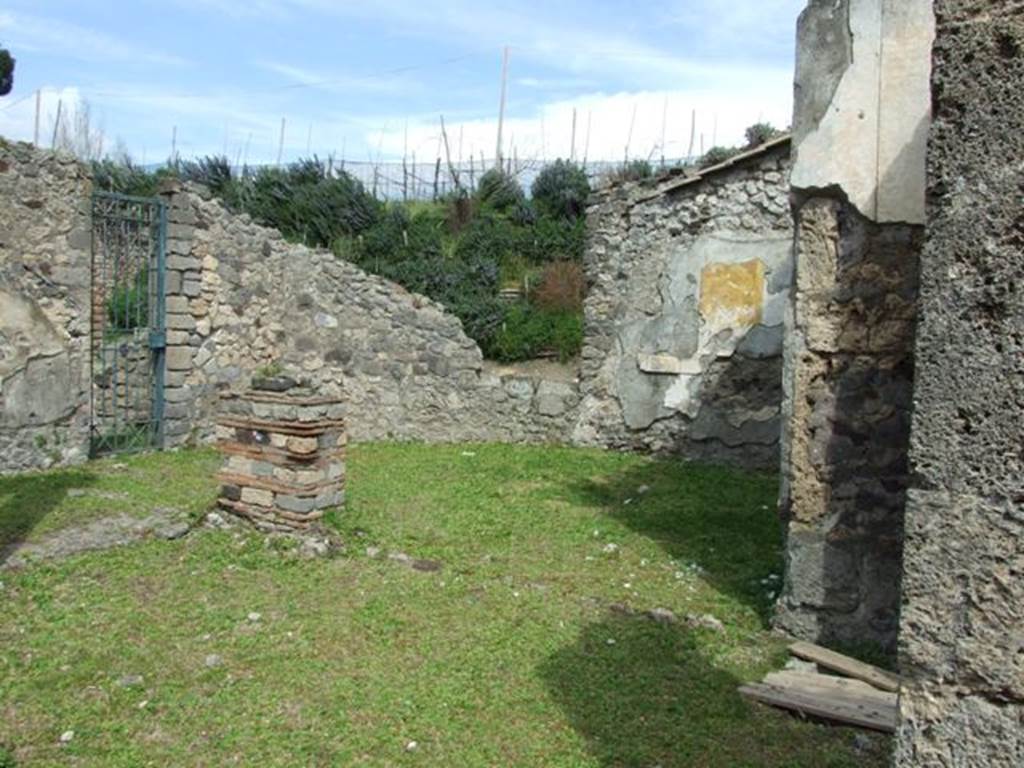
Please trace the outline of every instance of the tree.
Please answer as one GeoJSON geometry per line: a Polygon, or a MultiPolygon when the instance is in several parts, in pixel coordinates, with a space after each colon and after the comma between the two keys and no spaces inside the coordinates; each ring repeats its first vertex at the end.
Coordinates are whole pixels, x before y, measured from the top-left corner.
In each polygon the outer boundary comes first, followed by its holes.
{"type": "Polygon", "coordinates": [[[13,87],[13,81],[15,65],[15,60],[11,55],[7,49],[0,47],[0,96],[5,96],[9,94],[13,87]]]}
{"type": "Polygon", "coordinates": [[[105,135],[102,125],[93,120],[91,107],[88,101],[80,99],[72,109],[68,109],[62,117],[57,130],[56,147],[66,151],[85,161],[99,160],[103,157],[105,135]]]}

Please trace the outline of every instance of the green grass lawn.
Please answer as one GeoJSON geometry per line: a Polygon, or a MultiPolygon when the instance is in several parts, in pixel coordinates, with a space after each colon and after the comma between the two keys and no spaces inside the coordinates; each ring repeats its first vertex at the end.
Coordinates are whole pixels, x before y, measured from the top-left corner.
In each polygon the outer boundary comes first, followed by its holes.
{"type": "MultiPolygon", "coordinates": [[[[856,751],[855,731],[809,723],[741,700],[735,686],[783,664],[785,645],[766,631],[773,575],[781,571],[780,531],[774,510],[774,477],[587,450],[498,446],[361,445],[350,450],[348,507],[331,518],[347,543],[346,554],[330,560],[299,561],[257,535],[203,530],[175,542],[153,541],[0,574],[0,740],[20,765],[131,766],[227,765],[522,766],[883,766],[889,743],[879,735],[856,751]],[[441,571],[423,573],[386,557],[390,551],[441,561],[441,571]],[[725,630],[687,626],[686,614],[715,615],[725,630]],[[656,623],[642,613],[667,608],[681,618],[674,624],[656,623]]],[[[114,491],[118,512],[169,504],[195,511],[212,504],[215,456],[201,451],[99,462],[77,469],[0,480],[0,533],[32,538],[100,512],[92,495],[66,496],[72,487],[114,491]]]]}

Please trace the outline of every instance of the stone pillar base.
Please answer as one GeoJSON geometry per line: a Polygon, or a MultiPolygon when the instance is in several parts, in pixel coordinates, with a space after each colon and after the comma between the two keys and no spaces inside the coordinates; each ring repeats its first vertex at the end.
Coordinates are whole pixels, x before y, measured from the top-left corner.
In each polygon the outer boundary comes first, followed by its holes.
{"type": "Polygon", "coordinates": [[[262,531],[294,532],[307,530],[322,518],[327,509],[344,504],[345,459],[346,437],[342,400],[318,396],[288,379],[256,381],[253,389],[240,395],[223,396],[216,429],[217,447],[226,459],[218,477],[221,484],[218,506],[250,521],[262,531]]]}

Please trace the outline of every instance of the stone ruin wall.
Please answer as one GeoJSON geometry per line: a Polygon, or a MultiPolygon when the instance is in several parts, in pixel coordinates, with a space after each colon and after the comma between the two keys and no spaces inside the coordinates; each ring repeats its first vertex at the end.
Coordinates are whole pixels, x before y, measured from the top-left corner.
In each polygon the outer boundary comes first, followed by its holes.
{"type": "Polygon", "coordinates": [[[914,344],[920,252],[924,234],[924,157],[929,111],[928,78],[933,22],[929,0],[812,0],[799,20],[794,127],[793,207],[795,222],[796,285],[792,313],[787,321],[784,385],[786,391],[781,506],[787,528],[786,577],[775,620],[778,627],[800,638],[835,645],[874,643],[892,652],[898,631],[904,506],[909,474],[907,457],[914,376],[914,344]]]}
{"type": "Polygon", "coordinates": [[[167,434],[171,445],[210,437],[221,392],[245,389],[253,372],[276,364],[306,379],[325,393],[344,397],[349,435],[356,440],[375,440],[558,442],[567,434],[577,398],[573,385],[515,375],[499,376],[485,370],[480,349],[463,333],[460,322],[440,305],[362,270],[326,252],[287,243],[279,233],[227,212],[221,203],[197,189],[180,187],[169,193],[168,268],[167,434]]]}
{"type": "Polygon", "coordinates": [[[932,81],[934,118],[928,147],[928,226],[922,261],[914,410],[910,456],[914,473],[908,496],[899,657],[901,671],[910,681],[901,694],[901,722],[897,742],[897,765],[982,768],[1024,766],[1024,207],[1024,20],[1019,1],[936,0],[937,33],[932,81]]]}
{"type": "MultiPolygon", "coordinates": [[[[220,393],[245,389],[254,371],[280,364],[347,400],[349,432],[354,440],[569,442],[628,449],[677,450],[691,457],[765,466],[777,451],[780,311],[789,277],[785,244],[785,151],[781,147],[755,163],[636,205],[625,231],[619,205],[637,189],[618,190],[596,210],[602,228],[589,249],[589,269],[613,269],[619,281],[597,278],[588,305],[587,355],[583,370],[588,401],[581,415],[578,383],[498,370],[484,362],[478,347],[440,305],[318,250],[287,243],[277,232],[232,214],[198,187],[167,188],[167,338],[164,436],[168,447],[211,438],[220,393]],[[617,379],[658,397],[650,428],[632,429],[618,412],[607,417],[617,379]],[[690,353],[667,340],[678,329],[665,314],[635,314],[628,302],[653,302],[660,288],[688,326],[690,353]],[[601,344],[618,333],[620,324],[640,343],[606,364],[594,357],[601,344]],[[678,371],[643,372],[637,362],[648,351],[645,364],[679,366],[678,371]],[[718,307],[709,285],[717,284],[734,302],[718,307]],[[670,384],[675,384],[672,410],[663,405],[670,384]],[[602,312],[627,313],[609,325],[602,312]]],[[[83,460],[88,452],[91,184],[86,169],[69,157],[5,142],[0,155],[0,194],[13,204],[4,207],[0,366],[3,410],[0,415],[0,469],[14,471],[83,460]]],[[[633,399],[632,411],[650,407],[633,399]]]]}
{"type": "Polygon", "coordinates": [[[778,467],[780,424],[784,309],[789,301],[792,278],[792,223],[788,200],[789,142],[784,140],[732,165],[692,179],[670,181],[656,188],[644,183],[619,185],[597,196],[588,213],[588,244],[584,262],[588,284],[581,377],[582,402],[573,442],[610,448],[679,454],[691,459],[728,462],[771,469],[778,467]]]}
{"type": "Polygon", "coordinates": [[[23,144],[11,144],[0,139],[0,278],[0,468],[30,469],[85,460],[88,441],[89,316],[90,278],[90,180],[83,167],[68,156],[38,152],[23,144]]]}
{"type": "MultiPolygon", "coordinates": [[[[175,188],[164,196],[170,214],[167,235],[167,320],[165,442],[170,447],[211,438],[220,392],[244,389],[255,371],[279,363],[346,399],[350,434],[358,440],[565,442],[579,401],[575,384],[486,367],[476,344],[464,334],[459,321],[437,304],[323,252],[287,243],[277,232],[230,213],[199,189],[175,188]]],[[[82,461],[88,456],[90,356],[91,182],[86,168],[69,156],[2,141],[0,151],[0,291],[0,471],[19,471],[82,461]]]]}

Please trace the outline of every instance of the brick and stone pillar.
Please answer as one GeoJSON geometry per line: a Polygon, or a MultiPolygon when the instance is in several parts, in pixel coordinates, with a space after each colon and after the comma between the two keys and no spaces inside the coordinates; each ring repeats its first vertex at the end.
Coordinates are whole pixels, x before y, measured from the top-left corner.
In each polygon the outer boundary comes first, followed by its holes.
{"type": "Polygon", "coordinates": [[[1024,203],[1024,16],[1017,0],[936,0],[937,33],[933,61],[934,120],[928,147],[928,223],[921,270],[920,315],[916,346],[917,368],[910,458],[914,472],[907,503],[902,615],[899,642],[900,671],[908,682],[901,694],[896,766],[967,768],[1024,766],[1024,203]]]}
{"type": "Polygon", "coordinates": [[[165,265],[166,329],[164,411],[163,434],[165,447],[180,446],[188,440],[193,427],[192,419],[194,394],[188,380],[194,367],[195,354],[202,341],[191,306],[200,294],[201,261],[192,254],[193,238],[197,218],[189,196],[178,181],[168,181],[159,192],[167,207],[166,257],[165,265]]]}
{"type": "Polygon", "coordinates": [[[795,222],[796,284],[786,332],[782,511],[787,528],[787,560],[784,590],[777,607],[776,625],[797,637],[834,645],[874,642],[892,651],[897,635],[911,398],[914,368],[913,351],[920,248],[923,240],[925,149],[929,119],[929,68],[934,23],[930,0],[812,0],[799,21],[793,146],[792,199],[795,222]]]}
{"type": "Polygon", "coordinates": [[[307,530],[323,517],[326,510],[344,503],[346,433],[341,399],[323,397],[287,378],[254,380],[253,388],[244,394],[224,394],[216,428],[217,444],[226,460],[219,476],[221,484],[219,506],[251,521],[261,530],[291,532],[307,530]]]}

